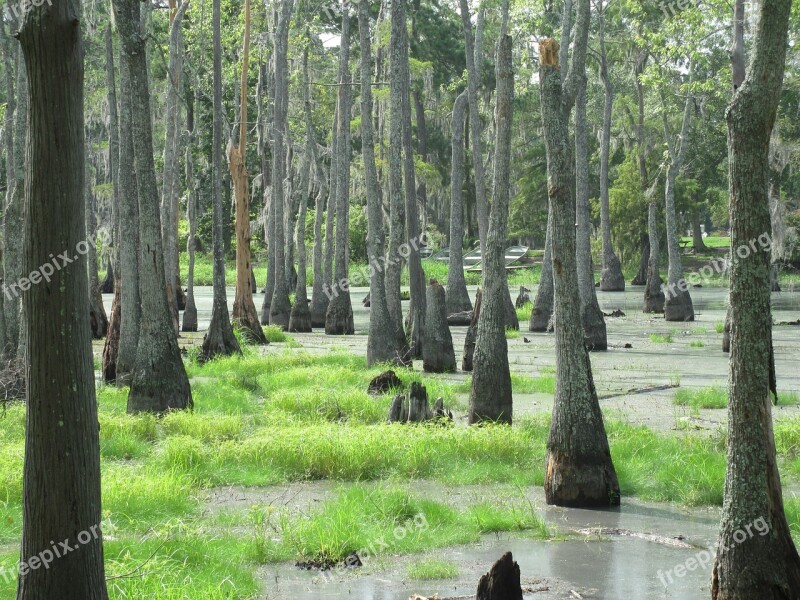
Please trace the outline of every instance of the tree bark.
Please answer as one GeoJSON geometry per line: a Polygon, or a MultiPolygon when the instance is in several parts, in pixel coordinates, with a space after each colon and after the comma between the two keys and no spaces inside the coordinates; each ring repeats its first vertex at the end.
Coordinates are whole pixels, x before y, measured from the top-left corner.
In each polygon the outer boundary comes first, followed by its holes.
{"type": "MultiPolygon", "coordinates": [[[[134,91],[131,80],[130,67],[120,47],[120,90],[119,113],[120,148],[118,174],[120,206],[120,227],[119,238],[121,305],[120,337],[116,368],[116,381],[119,386],[130,385],[138,346],[142,313],[140,298],[138,185],[136,176],[133,141],[132,95],[134,91]]],[[[125,15],[126,19],[133,19],[133,15],[125,15]]],[[[130,4],[126,2],[125,7],[129,10],[130,4]]]]}
{"type": "Polygon", "coordinates": [[[609,168],[612,115],[614,96],[614,87],[609,73],[605,45],[605,10],[601,4],[598,10],[599,44],[600,60],[600,77],[604,87],[604,103],[600,155],[600,199],[602,243],[602,268],[600,282],[600,291],[625,291],[625,281],[620,261],[613,249],[611,230],[609,202],[609,168]]]}
{"type": "Polygon", "coordinates": [[[452,140],[451,147],[452,151],[451,170],[451,204],[449,246],[449,260],[446,298],[448,315],[472,310],[472,304],[466,287],[463,263],[463,249],[464,239],[462,190],[464,178],[464,134],[466,111],[468,104],[467,90],[465,90],[457,97],[453,107],[452,124],[452,140]]]}
{"type": "Polygon", "coordinates": [[[499,38],[496,54],[496,78],[497,84],[495,118],[496,126],[494,186],[489,228],[482,255],[483,273],[483,291],[482,306],[478,320],[468,423],[473,424],[488,421],[511,424],[513,415],[512,391],[507,342],[505,335],[505,306],[509,294],[505,261],[505,246],[510,197],[510,172],[514,87],[511,37],[506,35],[499,38]]]}
{"type": "Polygon", "coordinates": [[[584,507],[618,505],[620,500],[619,485],[611,457],[580,321],[580,300],[578,290],[575,241],[574,162],[570,153],[568,129],[569,117],[577,92],[579,74],[584,73],[589,27],[589,0],[578,0],[573,57],[562,87],[557,41],[550,39],[540,43],[540,87],[543,127],[547,157],[548,192],[553,218],[553,263],[555,292],[556,386],[551,426],[547,446],[545,473],[545,495],[548,504],[584,507]]]}
{"type": "Polygon", "coordinates": [[[187,240],[187,250],[189,261],[187,279],[187,287],[186,304],[183,315],[182,332],[196,332],[198,328],[198,322],[197,309],[194,294],[194,278],[196,243],[198,202],[197,183],[194,172],[193,146],[197,144],[196,130],[192,130],[190,134],[190,141],[187,145],[185,159],[185,176],[188,189],[187,202],[187,216],[189,224],[189,232],[187,240]]]}
{"type": "MultiPolygon", "coordinates": [[[[726,549],[716,555],[712,575],[712,599],[717,600],[794,599],[800,586],[800,557],[794,545],[784,511],[772,423],[770,391],[770,368],[772,336],[772,319],[770,301],[770,253],[764,249],[734,261],[731,272],[730,295],[732,323],[731,341],[727,470],[719,547],[726,549]],[[758,535],[750,534],[753,524],[759,529],[758,535]]],[[[727,112],[730,183],[731,249],[744,246],[770,231],[768,188],[768,163],[769,141],[777,110],[784,73],[791,0],[766,0],[760,5],[759,26],[755,37],[753,54],[744,83],[736,87],[727,112]]]]}
{"type": "Polygon", "coordinates": [[[213,282],[213,298],[212,313],[209,328],[204,337],[200,358],[206,362],[217,356],[225,356],[242,353],[233,331],[229,317],[225,277],[222,188],[222,123],[223,119],[222,104],[222,69],[221,24],[221,0],[213,0],[212,5],[213,69],[213,121],[212,144],[212,192],[213,282]]]}
{"type": "Polygon", "coordinates": [[[163,413],[170,410],[192,408],[192,395],[170,316],[166,292],[157,187],[153,157],[152,123],[150,113],[150,97],[144,36],[142,32],[139,16],[139,2],[135,0],[113,0],[116,20],[122,47],[122,60],[126,63],[130,75],[134,157],[138,195],[140,251],[139,255],[140,275],[139,279],[142,314],[139,339],[128,401],[128,412],[133,413],[146,412],[163,413]]]}
{"type": "Polygon", "coordinates": [[[117,107],[116,80],[114,61],[114,50],[112,29],[109,19],[105,32],[107,103],[108,101],[109,119],[108,131],[109,137],[109,168],[112,186],[112,215],[113,223],[112,238],[114,243],[113,260],[109,260],[109,267],[107,277],[113,272],[113,290],[114,294],[107,336],[103,351],[102,372],[105,383],[112,383],[116,381],[117,363],[120,341],[121,311],[122,306],[120,268],[120,252],[121,208],[122,196],[119,181],[119,164],[120,152],[119,123],[117,107]]]}
{"type": "MultiPolygon", "coordinates": [[[[17,44],[12,38],[12,23],[5,24],[5,19],[0,25],[2,36],[3,63],[6,93],[6,107],[3,128],[3,134],[6,157],[6,180],[7,190],[2,204],[5,212],[11,204],[16,177],[14,147],[14,115],[16,108],[14,73],[15,52],[17,44]]],[[[17,304],[13,300],[9,303],[5,301],[4,294],[0,294],[0,316],[2,335],[0,342],[0,356],[5,360],[9,360],[15,357],[18,334],[17,314],[13,314],[13,309],[17,304]]],[[[9,252],[12,246],[9,242],[10,226],[6,222],[8,218],[5,214],[3,219],[2,260],[3,281],[6,285],[14,281],[13,274],[8,271],[9,263],[9,252]]]]}
{"type": "Polygon", "coordinates": [[[578,77],[578,89],[576,98],[575,121],[576,181],[576,256],[581,316],[586,346],[591,351],[605,351],[607,347],[607,336],[604,316],[597,300],[591,251],[591,228],[589,210],[589,171],[586,106],[587,102],[586,93],[587,84],[585,72],[579,72],[578,77]]]}
{"type": "MultiPolygon", "coordinates": [[[[26,322],[26,364],[27,404],[21,557],[36,557],[53,546],[53,540],[69,540],[73,546],[80,542],[80,549],[53,561],[44,568],[28,569],[19,579],[16,600],[48,600],[55,598],[107,599],[102,546],[99,434],[89,331],[87,266],[83,257],[29,288],[24,297],[27,313],[37,317],[26,322]]],[[[54,0],[48,4],[27,8],[19,36],[26,64],[30,109],[28,121],[25,204],[29,209],[25,225],[24,267],[27,273],[39,269],[59,253],[79,251],[85,240],[83,66],[79,4],[73,0],[54,0]]]]}
{"type": "Polygon", "coordinates": [[[631,282],[632,285],[646,285],[647,281],[647,273],[649,264],[650,250],[650,245],[648,233],[642,233],[641,238],[641,248],[640,261],[637,273],[631,282]]]}
{"type": "Polygon", "coordinates": [[[529,332],[548,332],[553,330],[553,324],[554,284],[552,254],[553,240],[553,227],[552,206],[549,206],[546,233],[545,248],[540,279],[532,309],[529,325],[529,332]]]}
{"type": "Polygon", "coordinates": [[[479,41],[474,38],[468,0],[459,0],[465,43],[467,73],[470,135],[473,157],[472,156],[475,184],[476,206],[480,240],[483,250],[485,248],[489,223],[489,210],[486,191],[481,139],[481,126],[478,99],[478,90],[480,83],[477,62],[478,58],[476,50],[479,41]]]}
{"type": "MultiPolygon", "coordinates": [[[[247,116],[247,76],[249,61],[250,31],[250,0],[245,1],[245,27],[243,39],[243,57],[240,88],[240,117],[238,146],[230,138],[227,149],[229,171],[233,183],[235,202],[236,262],[236,285],[232,316],[235,323],[252,343],[263,345],[267,342],[258,317],[253,299],[251,254],[250,245],[249,188],[249,177],[246,164],[246,154],[248,125],[247,116]]],[[[288,325],[288,309],[286,310],[286,320],[288,325]]]]}
{"type": "Polygon", "coordinates": [[[284,330],[288,329],[291,312],[291,305],[289,301],[289,284],[286,274],[286,246],[288,245],[285,233],[284,213],[285,207],[286,149],[285,136],[288,130],[288,39],[291,15],[293,4],[292,0],[283,0],[280,6],[280,15],[278,20],[275,38],[275,95],[272,160],[272,189],[271,212],[274,216],[274,235],[272,241],[275,247],[274,257],[275,263],[275,289],[270,303],[269,322],[284,330]]]}
{"type": "Polygon", "coordinates": [[[349,204],[351,140],[350,136],[351,88],[351,77],[349,67],[350,36],[349,29],[349,3],[342,3],[342,27],[339,62],[338,113],[337,131],[336,192],[336,212],[335,269],[329,305],[326,314],[325,335],[351,335],[355,334],[352,307],[349,290],[348,268],[349,256],[349,204]]]}
{"type": "Polygon", "coordinates": [[[96,243],[97,234],[96,201],[94,193],[94,186],[90,176],[90,161],[86,160],[85,196],[86,200],[85,219],[85,226],[87,246],[88,286],[90,325],[90,331],[93,339],[104,339],[108,330],[108,320],[100,291],[100,287],[97,262],[96,243]]]}
{"type": "Polygon", "coordinates": [[[182,27],[183,17],[189,5],[189,1],[183,0],[177,10],[170,12],[169,59],[167,75],[165,107],[165,143],[163,155],[164,162],[162,184],[161,213],[161,227],[164,250],[164,266],[167,294],[173,324],[177,332],[179,320],[179,284],[178,207],[180,192],[179,161],[182,118],[182,105],[181,101],[183,61],[182,44],[182,27]]]}
{"type": "Polygon", "coordinates": [[[389,315],[383,271],[385,266],[384,258],[385,238],[381,198],[379,189],[374,147],[373,114],[373,106],[371,85],[372,73],[372,58],[370,32],[369,8],[366,2],[360,2],[358,6],[359,40],[361,51],[360,71],[361,85],[361,138],[367,200],[368,234],[367,240],[370,269],[370,322],[368,335],[367,358],[368,366],[382,363],[403,364],[403,358],[407,353],[403,339],[397,336],[389,315]]]}
{"type": "MultiPolygon", "coordinates": [[[[690,90],[686,100],[678,145],[671,139],[666,112],[663,113],[665,137],[671,160],[667,170],[665,193],[666,232],[668,252],[668,292],[665,296],[664,311],[666,321],[694,321],[694,313],[692,301],[684,278],[679,248],[675,202],[675,188],[677,176],[684,161],[690,130],[691,115],[694,108],[694,99],[690,90]]],[[[692,79],[690,66],[690,84],[692,79]]]]}
{"type": "Polygon", "coordinates": [[[456,362],[452,338],[447,320],[446,307],[446,296],[445,289],[435,280],[431,280],[427,293],[424,345],[423,352],[423,368],[425,372],[439,373],[452,372],[456,371],[456,362]]]}

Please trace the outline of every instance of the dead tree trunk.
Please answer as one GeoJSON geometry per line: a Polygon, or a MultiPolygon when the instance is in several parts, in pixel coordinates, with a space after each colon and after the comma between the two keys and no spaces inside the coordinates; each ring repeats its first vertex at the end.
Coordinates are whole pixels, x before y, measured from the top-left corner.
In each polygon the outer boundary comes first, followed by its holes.
{"type": "Polygon", "coordinates": [[[509,551],[500,558],[492,567],[489,572],[480,579],[477,592],[476,600],[522,600],[521,573],[518,564],[514,561],[512,555],[509,551]]]}
{"type": "Polygon", "coordinates": [[[584,71],[589,29],[589,0],[578,0],[573,57],[562,86],[561,73],[567,64],[559,65],[558,43],[551,38],[540,42],[540,87],[543,129],[547,156],[548,192],[553,218],[553,256],[555,292],[556,387],[545,469],[545,493],[548,504],[567,506],[606,506],[619,504],[620,494],[616,473],[613,465],[593,379],[590,360],[584,342],[580,318],[580,302],[577,277],[575,241],[574,162],[570,152],[568,128],[570,113],[577,94],[579,74],[584,71]]]}
{"type": "Polygon", "coordinates": [[[249,60],[250,30],[250,0],[245,0],[245,24],[240,92],[240,118],[238,146],[234,145],[233,140],[229,140],[227,152],[229,168],[234,190],[236,213],[235,223],[236,237],[236,285],[232,316],[234,322],[239,326],[246,337],[255,344],[266,344],[267,340],[261,326],[253,299],[251,254],[250,247],[249,184],[246,162],[247,130],[247,76],[249,60]]]}

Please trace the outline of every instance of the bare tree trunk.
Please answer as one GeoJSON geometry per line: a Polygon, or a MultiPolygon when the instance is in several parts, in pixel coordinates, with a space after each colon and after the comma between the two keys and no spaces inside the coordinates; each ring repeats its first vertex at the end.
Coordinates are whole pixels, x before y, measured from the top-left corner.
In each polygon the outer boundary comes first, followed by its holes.
{"type": "Polygon", "coordinates": [[[213,254],[213,297],[212,314],[209,328],[204,338],[200,357],[204,360],[210,360],[217,356],[225,356],[242,353],[238,342],[234,334],[229,317],[225,276],[222,192],[222,123],[223,119],[222,98],[222,71],[221,24],[221,0],[213,0],[212,5],[213,55],[213,95],[212,192],[213,213],[212,220],[213,254]]]}
{"type": "MultiPolygon", "coordinates": [[[[4,19],[0,24],[2,28],[2,42],[6,95],[6,106],[3,129],[3,135],[6,154],[6,177],[7,189],[3,205],[4,213],[11,204],[16,183],[14,125],[16,106],[16,97],[14,77],[14,64],[16,56],[17,42],[12,39],[12,21],[6,24],[4,19]]],[[[5,360],[15,357],[18,337],[18,311],[14,313],[17,303],[13,298],[4,299],[5,294],[0,294],[0,318],[3,334],[0,349],[1,356],[5,360]]],[[[14,281],[13,266],[10,259],[13,250],[11,225],[8,221],[8,214],[4,214],[3,218],[2,261],[3,281],[6,286],[14,281]]]]}
{"type": "Polygon", "coordinates": [[[106,314],[100,289],[97,261],[96,244],[97,235],[96,202],[94,191],[94,184],[90,176],[91,172],[89,161],[85,160],[86,175],[85,180],[85,196],[86,200],[85,219],[86,240],[88,244],[86,253],[88,270],[88,288],[90,323],[90,331],[93,339],[102,339],[106,336],[108,329],[108,319],[106,314]]]}
{"type": "Polygon", "coordinates": [[[666,321],[694,321],[693,305],[683,273],[678,241],[678,226],[676,217],[675,198],[675,188],[677,176],[684,161],[690,130],[691,115],[694,108],[694,99],[690,92],[686,100],[678,145],[671,139],[666,112],[663,113],[665,137],[671,160],[667,170],[665,194],[666,234],[669,260],[668,273],[668,291],[665,295],[664,312],[666,321]]]}
{"type": "MultiPolygon", "coordinates": [[[[121,314],[119,348],[116,367],[116,381],[119,386],[130,385],[134,367],[139,340],[142,311],[140,299],[139,268],[139,222],[138,185],[136,176],[133,141],[132,85],[129,65],[120,47],[120,96],[119,109],[120,153],[118,173],[120,208],[120,229],[118,241],[120,260],[121,314]]],[[[129,19],[135,18],[130,15],[125,16],[129,19]]],[[[131,4],[126,4],[128,10],[131,4]]]]}
{"type": "MultiPolygon", "coordinates": [[[[730,295],[732,321],[731,341],[727,470],[719,547],[726,549],[716,554],[712,575],[712,599],[717,600],[767,600],[795,598],[800,587],[800,557],[794,545],[784,509],[771,415],[770,378],[772,351],[772,320],[770,300],[770,253],[764,249],[734,261],[731,272],[730,295]]],[[[745,246],[769,232],[768,165],[769,141],[776,115],[784,74],[791,0],[765,0],[760,6],[759,24],[754,42],[753,56],[744,83],[734,79],[734,95],[727,112],[730,181],[731,249],[745,246]]],[[[738,71],[735,49],[732,53],[734,78],[738,71]]],[[[736,17],[744,14],[737,6],[736,17]]]]}
{"type": "Polygon", "coordinates": [[[575,238],[574,164],[570,151],[568,127],[570,113],[577,94],[579,75],[584,72],[589,28],[589,0],[578,0],[573,57],[562,87],[561,73],[567,65],[559,66],[558,43],[550,38],[540,42],[540,85],[543,127],[548,163],[548,192],[553,218],[553,258],[555,291],[556,387],[545,469],[545,493],[548,504],[567,506],[601,506],[618,505],[620,500],[619,485],[611,457],[602,416],[593,380],[590,360],[584,342],[580,318],[580,302],[577,276],[575,238]]]}
{"type": "MultiPolygon", "coordinates": [[[[197,182],[194,172],[193,148],[197,143],[198,136],[193,124],[193,129],[190,133],[190,140],[186,147],[185,160],[185,176],[188,189],[187,202],[187,216],[189,223],[189,232],[187,242],[187,250],[189,261],[187,279],[187,289],[186,304],[183,315],[182,332],[196,332],[198,328],[198,322],[197,309],[194,294],[194,277],[196,246],[198,200],[197,187],[197,182]]],[[[195,96],[195,104],[197,101],[197,96],[195,96]]]]}
{"type": "MultiPolygon", "coordinates": [[[[261,326],[253,299],[251,252],[250,248],[249,179],[246,163],[247,133],[248,129],[247,113],[247,76],[249,61],[250,29],[250,0],[245,1],[245,27],[243,45],[243,56],[240,91],[240,118],[238,146],[230,139],[227,150],[229,169],[234,189],[236,212],[235,226],[236,236],[236,285],[232,316],[235,323],[249,340],[256,344],[266,345],[267,341],[261,326]]],[[[288,309],[286,319],[288,325],[288,309]]]]}
{"type": "Polygon", "coordinates": [[[153,155],[152,122],[150,116],[150,95],[146,61],[145,40],[141,30],[138,0],[113,0],[116,20],[122,47],[122,59],[127,65],[130,77],[134,156],[139,203],[140,275],[139,279],[142,314],[140,333],[127,407],[130,413],[146,412],[163,413],[170,410],[191,408],[193,404],[191,391],[171,320],[166,293],[157,188],[153,155]]]}
{"type": "Polygon", "coordinates": [[[483,290],[482,305],[477,325],[477,334],[473,362],[473,377],[468,418],[470,424],[491,421],[511,424],[513,415],[511,379],[505,330],[505,307],[508,290],[504,250],[510,198],[510,172],[514,87],[511,37],[505,34],[498,42],[496,54],[496,78],[497,84],[495,117],[496,125],[494,189],[489,228],[486,243],[483,247],[483,290]]]}
{"type": "Polygon", "coordinates": [[[646,285],[647,281],[647,275],[650,253],[650,245],[648,233],[642,233],[641,238],[641,250],[639,267],[636,274],[631,283],[633,285],[646,285]]]}
{"type": "Polygon", "coordinates": [[[478,99],[479,77],[476,52],[477,41],[474,37],[468,0],[459,0],[465,43],[468,91],[470,133],[473,157],[477,215],[481,244],[484,251],[487,238],[487,233],[489,222],[489,210],[486,192],[481,139],[481,128],[478,99]]]}
{"type": "MultiPolygon", "coordinates": [[[[351,77],[349,67],[350,36],[349,31],[349,4],[343,3],[343,10],[339,65],[338,110],[337,135],[338,140],[336,168],[336,207],[335,274],[326,316],[325,331],[326,335],[351,335],[355,333],[351,300],[349,290],[348,270],[349,254],[349,204],[351,140],[350,136],[351,88],[351,77]]],[[[332,217],[329,210],[328,218],[332,217]]]]}
{"type": "Polygon", "coordinates": [[[112,186],[112,216],[113,224],[112,237],[114,245],[113,260],[109,262],[109,270],[113,269],[114,293],[108,331],[103,353],[102,370],[104,381],[111,383],[116,382],[117,362],[120,340],[121,312],[120,244],[121,216],[121,193],[119,187],[119,162],[120,154],[119,123],[117,107],[116,80],[114,62],[114,47],[110,19],[105,31],[106,69],[106,77],[109,118],[108,132],[109,136],[109,168],[112,186]]]}
{"type": "Polygon", "coordinates": [[[286,244],[284,224],[285,194],[284,182],[286,175],[286,155],[285,136],[288,129],[288,74],[287,70],[288,40],[290,21],[293,4],[292,0],[283,0],[280,6],[280,16],[278,20],[275,38],[275,95],[272,161],[272,178],[273,184],[271,204],[271,212],[274,216],[274,235],[272,241],[275,247],[274,257],[275,263],[275,288],[270,304],[269,322],[284,330],[288,329],[291,313],[291,305],[289,301],[289,291],[285,268],[286,244]]]}
{"type": "MultiPolygon", "coordinates": [[[[410,95],[409,45],[406,27],[404,27],[397,30],[400,37],[398,44],[401,69],[402,128],[403,150],[403,165],[404,185],[406,196],[406,233],[409,250],[408,259],[410,286],[410,303],[406,330],[409,336],[412,358],[422,358],[426,306],[425,275],[421,267],[419,221],[416,190],[410,95]]],[[[392,20],[406,23],[405,0],[396,0],[391,4],[392,20]]]]}
{"type": "Polygon", "coordinates": [[[182,27],[183,17],[189,5],[189,1],[183,1],[178,9],[170,13],[169,60],[166,89],[165,112],[165,143],[163,155],[164,160],[161,207],[161,228],[164,247],[164,265],[167,294],[173,325],[178,330],[179,317],[178,286],[179,278],[178,221],[178,207],[180,192],[179,164],[182,102],[181,101],[183,60],[182,49],[182,27]]]}
{"type": "MultiPolygon", "coordinates": [[[[401,278],[403,263],[401,252],[405,239],[405,205],[403,183],[402,145],[403,141],[402,122],[402,89],[404,77],[402,66],[402,58],[405,21],[401,21],[394,16],[396,8],[393,2],[391,6],[390,71],[388,181],[390,213],[390,221],[386,277],[385,282],[389,315],[398,339],[405,339],[401,298],[401,278]]],[[[401,358],[405,361],[410,360],[410,356],[401,358]]]]}
{"type": "Polygon", "coordinates": [[[449,260],[446,296],[448,315],[472,310],[473,308],[466,286],[464,274],[463,259],[463,247],[464,239],[462,190],[464,178],[464,134],[466,111],[468,104],[468,99],[466,90],[457,97],[453,107],[452,126],[451,205],[449,247],[449,260]]]}
{"type": "Polygon", "coordinates": [[[603,351],[607,349],[607,336],[603,313],[597,300],[591,251],[591,228],[589,210],[589,172],[586,107],[586,89],[587,85],[585,72],[579,72],[578,77],[578,87],[575,112],[576,189],[576,257],[581,316],[585,342],[588,349],[594,351],[603,351]]]}
{"type": "Polygon", "coordinates": [[[609,170],[610,146],[614,89],[608,69],[607,58],[605,46],[605,10],[601,4],[598,10],[599,44],[600,54],[600,77],[605,90],[600,156],[600,195],[602,246],[602,268],[600,282],[600,291],[625,291],[625,281],[620,262],[614,251],[611,236],[611,230],[609,200],[609,170]]]}
{"type": "Polygon", "coordinates": [[[692,244],[694,252],[696,255],[707,250],[702,233],[700,213],[698,208],[696,208],[691,212],[692,228],[692,244]]]}
{"type": "MultiPolygon", "coordinates": [[[[26,322],[26,364],[27,404],[21,557],[36,557],[50,551],[51,562],[43,568],[20,569],[16,600],[49,600],[55,598],[107,600],[102,541],[99,434],[87,306],[89,301],[86,261],[81,258],[31,287],[25,294],[26,313],[37,317],[26,322]],[[73,549],[80,542],[79,550],[52,561],[53,540],[69,540],[73,549]]],[[[83,58],[79,6],[74,0],[54,0],[48,4],[27,7],[19,36],[27,69],[30,96],[29,131],[26,146],[26,186],[24,203],[29,208],[25,225],[24,269],[30,273],[51,262],[54,255],[67,251],[79,253],[85,241],[85,189],[83,97],[83,58]]]]}
{"type": "Polygon", "coordinates": [[[548,209],[548,218],[547,222],[545,248],[540,279],[532,310],[529,326],[529,332],[545,332],[552,331],[553,327],[554,284],[552,255],[553,239],[553,228],[552,205],[548,209]]]}
{"type": "Polygon", "coordinates": [[[383,272],[385,264],[384,260],[385,238],[381,201],[374,150],[373,107],[371,86],[372,72],[369,7],[366,2],[360,2],[358,6],[359,40],[361,51],[360,69],[361,87],[361,136],[367,200],[368,234],[368,258],[370,266],[370,322],[368,335],[367,358],[368,366],[381,363],[402,364],[406,351],[404,341],[396,335],[396,331],[392,325],[386,300],[386,291],[383,272]]]}

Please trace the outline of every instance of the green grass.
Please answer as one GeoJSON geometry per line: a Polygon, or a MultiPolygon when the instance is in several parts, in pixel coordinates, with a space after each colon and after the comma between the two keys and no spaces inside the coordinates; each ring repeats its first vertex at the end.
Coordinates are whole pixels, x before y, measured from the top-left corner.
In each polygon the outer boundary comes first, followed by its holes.
{"type": "MultiPolygon", "coordinates": [[[[703,239],[703,243],[708,248],[728,248],[730,245],[730,237],[723,237],[709,236],[703,239]]],[[[686,247],[693,248],[693,242],[691,237],[682,237],[681,241],[688,243],[686,247]]]]}
{"type": "MultiPolygon", "coordinates": [[[[543,374],[535,378],[530,377],[513,373],[511,375],[512,387],[513,393],[524,394],[539,393],[554,394],[555,390],[555,374],[543,369],[543,374]]],[[[471,390],[472,380],[471,377],[458,384],[453,389],[459,393],[468,394],[471,390]]]]}
{"type": "Polygon", "coordinates": [[[507,328],[505,332],[505,336],[507,340],[519,339],[520,335],[520,331],[515,329],[507,328]]]}
{"type": "Polygon", "coordinates": [[[656,343],[673,343],[673,338],[671,334],[650,334],[649,338],[650,338],[651,342],[656,343]]]}
{"type": "Polygon", "coordinates": [[[459,573],[457,565],[451,562],[433,557],[426,557],[411,561],[408,566],[407,571],[407,575],[409,579],[417,581],[424,581],[450,579],[457,578],[459,573]]]}
{"type": "MultiPolygon", "coordinates": [[[[677,390],[673,398],[673,404],[680,406],[687,406],[695,410],[700,409],[719,409],[727,407],[729,398],[727,389],[716,387],[693,389],[684,388],[677,390]]],[[[797,393],[791,392],[778,392],[778,405],[788,406],[798,404],[800,400],[797,393]]]]}
{"type": "Polygon", "coordinates": [[[693,340],[695,341],[691,341],[689,345],[690,347],[694,347],[701,348],[705,346],[704,342],[703,342],[699,340],[693,340]]]}
{"type": "Polygon", "coordinates": [[[520,323],[526,322],[530,320],[533,306],[531,302],[527,302],[521,307],[516,309],[517,318],[520,323]]]}
{"type": "Polygon", "coordinates": [[[725,326],[724,322],[717,322],[715,325],[715,330],[717,334],[721,334],[725,332],[724,331],[725,326]]]}

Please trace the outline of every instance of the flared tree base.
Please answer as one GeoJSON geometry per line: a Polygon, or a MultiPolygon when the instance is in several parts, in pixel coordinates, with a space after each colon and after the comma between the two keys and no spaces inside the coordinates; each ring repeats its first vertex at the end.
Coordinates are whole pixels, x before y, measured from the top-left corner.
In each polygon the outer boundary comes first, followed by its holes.
{"type": "Polygon", "coordinates": [[[92,338],[96,340],[103,339],[106,337],[108,330],[108,319],[101,301],[99,302],[92,302],[90,306],[90,323],[92,338]]]}
{"type": "Polygon", "coordinates": [[[602,311],[597,303],[594,302],[582,308],[582,319],[585,345],[588,351],[607,351],[607,330],[602,311]]]}
{"type": "Polygon", "coordinates": [[[553,331],[552,315],[553,316],[552,306],[539,309],[535,306],[532,310],[528,331],[533,332],[545,333],[553,331]]]}
{"type": "Polygon", "coordinates": [[[207,362],[219,356],[229,356],[235,354],[241,354],[241,349],[226,315],[224,321],[216,318],[212,315],[212,320],[208,330],[204,338],[199,358],[201,362],[207,362]]]}
{"type": "Polygon", "coordinates": [[[606,461],[602,459],[602,453],[592,462],[582,461],[579,465],[565,455],[551,451],[547,454],[545,478],[545,494],[547,504],[556,506],[593,508],[617,506],[620,504],[620,492],[617,477],[609,455],[606,461]]]}
{"type": "Polygon", "coordinates": [[[339,294],[330,301],[326,315],[325,330],[326,335],[354,335],[355,331],[354,327],[353,312],[349,292],[340,291],[339,294]]]}
{"type": "Polygon", "coordinates": [[[688,291],[682,291],[678,290],[676,295],[665,301],[664,308],[665,320],[672,322],[683,322],[694,321],[695,317],[692,300],[688,291]]]}
{"type": "Polygon", "coordinates": [[[511,297],[510,289],[506,287],[506,292],[504,300],[504,315],[505,329],[510,330],[519,331],[520,327],[519,320],[517,316],[515,305],[511,297]]]}
{"type": "Polygon", "coordinates": [[[326,317],[328,308],[330,301],[329,297],[325,292],[326,286],[323,285],[323,291],[318,294],[312,296],[312,301],[310,309],[311,315],[311,323],[313,328],[324,328],[326,323],[326,317]]]}
{"type": "Polygon", "coordinates": [[[664,313],[665,296],[660,286],[662,282],[660,278],[654,283],[648,283],[644,293],[643,312],[646,313],[664,313]]]}
{"type": "Polygon", "coordinates": [[[196,305],[193,296],[188,296],[185,309],[184,310],[181,328],[181,332],[198,332],[198,322],[196,305]]]}
{"type": "Polygon", "coordinates": [[[119,294],[115,293],[114,301],[111,312],[111,317],[109,323],[108,333],[103,351],[102,364],[102,375],[105,382],[110,384],[115,383],[117,375],[117,359],[119,348],[120,336],[121,314],[119,299],[119,294]]]}
{"type": "Polygon", "coordinates": [[[269,325],[278,327],[283,331],[288,331],[291,318],[292,307],[289,301],[288,295],[279,294],[277,291],[270,304],[269,325]]]}
{"type": "Polygon", "coordinates": [[[288,327],[288,331],[295,333],[311,333],[312,329],[311,314],[306,296],[301,297],[297,296],[292,308],[288,327]]]}
{"type": "Polygon", "coordinates": [[[473,311],[473,306],[465,285],[448,286],[446,289],[446,311],[448,316],[454,314],[473,311]]]}
{"type": "Polygon", "coordinates": [[[620,262],[617,256],[613,255],[607,259],[605,268],[602,268],[600,280],[600,291],[621,292],[625,291],[625,281],[620,262]]]}
{"type": "Polygon", "coordinates": [[[165,339],[152,337],[148,340],[140,340],[136,366],[134,370],[127,405],[127,413],[132,414],[144,413],[163,414],[170,411],[193,409],[193,400],[189,382],[175,338],[165,339]]]}
{"type": "Polygon", "coordinates": [[[235,327],[239,328],[243,336],[247,339],[249,343],[257,345],[267,345],[267,340],[256,312],[255,307],[250,297],[249,302],[238,297],[234,302],[232,317],[232,323],[235,327]]]}

